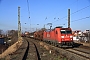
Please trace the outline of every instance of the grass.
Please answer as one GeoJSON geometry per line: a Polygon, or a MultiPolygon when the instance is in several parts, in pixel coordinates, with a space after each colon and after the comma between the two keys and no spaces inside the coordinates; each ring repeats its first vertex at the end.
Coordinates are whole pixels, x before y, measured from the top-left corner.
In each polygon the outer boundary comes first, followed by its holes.
{"type": "Polygon", "coordinates": [[[55,60],[67,60],[67,58],[65,57],[56,56],[54,59],[55,60]]]}

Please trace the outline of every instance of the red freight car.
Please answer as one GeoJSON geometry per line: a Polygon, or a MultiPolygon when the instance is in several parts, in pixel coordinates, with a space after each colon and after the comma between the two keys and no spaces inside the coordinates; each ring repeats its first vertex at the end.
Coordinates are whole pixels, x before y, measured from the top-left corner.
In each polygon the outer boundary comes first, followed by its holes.
{"type": "Polygon", "coordinates": [[[55,44],[53,45],[57,45],[61,47],[68,47],[66,46],[72,47],[73,45],[73,39],[72,32],[71,28],[65,28],[57,27],[52,30],[48,31],[44,31],[43,36],[43,40],[46,41],[50,41],[48,42],[55,44]]]}
{"type": "Polygon", "coordinates": [[[39,30],[41,31],[36,31],[34,34],[34,39],[43,40],[43,34],[44,30],[39,30]]]}

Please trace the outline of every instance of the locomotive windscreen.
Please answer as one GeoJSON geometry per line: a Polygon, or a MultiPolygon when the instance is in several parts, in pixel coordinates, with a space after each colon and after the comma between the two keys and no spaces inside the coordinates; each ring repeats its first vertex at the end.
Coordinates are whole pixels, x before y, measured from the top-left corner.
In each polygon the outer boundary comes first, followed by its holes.
{"type": "Polygon", "coordinates": [[[70,30],[61,30],[61,32],[60,30],[61,34],[72,34],[72,31],[70,30]]]}

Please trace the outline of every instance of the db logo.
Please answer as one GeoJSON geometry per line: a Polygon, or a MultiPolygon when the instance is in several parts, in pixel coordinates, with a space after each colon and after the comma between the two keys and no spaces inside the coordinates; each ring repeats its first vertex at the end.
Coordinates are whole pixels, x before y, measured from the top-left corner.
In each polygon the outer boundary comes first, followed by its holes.
{"type": "Polygon", "coordinates": [[[50,37],[50,34],[47,34],[47,37],[50,37]]]}

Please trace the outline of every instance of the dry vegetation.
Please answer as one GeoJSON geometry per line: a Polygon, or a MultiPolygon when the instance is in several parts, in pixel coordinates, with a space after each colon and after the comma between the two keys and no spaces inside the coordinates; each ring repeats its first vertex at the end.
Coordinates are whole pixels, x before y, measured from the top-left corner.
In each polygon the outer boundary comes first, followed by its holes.
{"type": "Polygon", "coordinates": [[[13,54],[22,44],[22,38],[20,38],[19,41],[18,41],[12,45],[6,50],[1,54],[0,53],[0,58],[3,58],[9,55],[9,54],[13,54]]]}
{"type": "Polygon", "coordinates": [[[7,41],[8,44],[11,45],[15,43],[16,41],[17,43],[18,37],[18,31],[16,30],[9,30],[8,33],[8,39],[9,37],[11,41],[7,41]]]}
{"type": "Polygon", "coordinates": [[[10,46],[1,54],[0,53],[0,58],[3,58],[9,55],[9,54],[13,54],[13,52],[15,52],[22,44],[22,37],[21,39],[20,37],[18,41],[18,32],[17,30],[12,30],[8,31],[8,36],[7,37],[11,39],[7,40],[7,44],[10,46]],[[11,40],[11,41],[10,42],[10,40],[11,40]]]}

